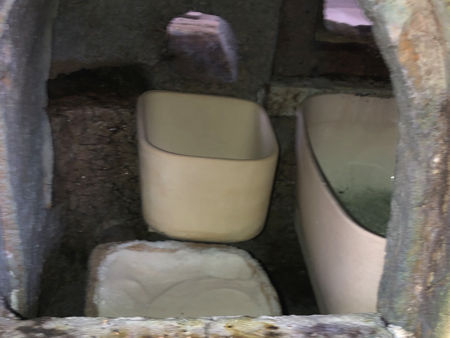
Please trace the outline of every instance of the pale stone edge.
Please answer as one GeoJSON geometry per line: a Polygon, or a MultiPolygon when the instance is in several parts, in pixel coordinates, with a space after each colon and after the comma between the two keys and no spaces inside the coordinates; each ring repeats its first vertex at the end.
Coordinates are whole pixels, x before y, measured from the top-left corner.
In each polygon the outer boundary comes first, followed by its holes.
{"type": "Polygon", "coordinates": [[[279,337],[339,336],[346,337],[413,337],[400,328],[387,328],[378,314],[356,314],[354,315],[338,315],[290,316],[249,318],[245,317],[220,317],[193,319],[181,319],[153,320],[142,318],[117,318],[113,319],[86,317],[46,318],[22,321],[0,318],[0,337],[29,337],[31,333],[36,336],[41,335],[47,337],[96,337],[100,336],[109,337],[139,337],[143,336],[154,337],[160,336],[169,337],[266,337],[274,336],[279,337]]]}

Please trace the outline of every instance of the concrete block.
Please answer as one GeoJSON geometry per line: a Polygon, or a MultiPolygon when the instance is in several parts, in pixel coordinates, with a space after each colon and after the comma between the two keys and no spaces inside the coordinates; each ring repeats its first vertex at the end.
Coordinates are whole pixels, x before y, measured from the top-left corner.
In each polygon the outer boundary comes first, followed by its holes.
{"type": "Polygon", "coordinates": [[[199,12],[189,11],[183,15],[172,20],[167,27],[167,31],[169,42],[169,49],[175,54],[178,70],[188,77],[202,79],[217,80],[227,82],[232,82],[236,80],[237,76],[237,52],[234,34],[229,24],[224,20],[217,16],[205,14],[199,12]]]}

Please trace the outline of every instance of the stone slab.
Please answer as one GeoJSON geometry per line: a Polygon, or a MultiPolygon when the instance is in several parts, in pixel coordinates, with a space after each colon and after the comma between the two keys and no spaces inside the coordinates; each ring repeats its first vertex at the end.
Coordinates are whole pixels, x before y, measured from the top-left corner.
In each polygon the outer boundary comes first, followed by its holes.
{"type": "Polygon", "coordinates": [[[386,327],[378,314],[360,314],[358,315],[328,316],[294,316],[249,318],[245,317],[217,317],[213,318],[152,320],[141,318],[118,318],[112,319],[97,317],[39,318],[35,320],[20,321],[0,318],[0,337],[18,338],[34,336],[57,337],[198,337],[295,337],[336,337],[343,338],[350,337],[408,338],[413,336],[400,328],[392,326],[386,327]]]}
{"type": "Polygon", "coordinates": [[[40,274],[46,252],[55,241],[56,223],[52,221],[52,214],[50,210],[52,171],[52,144],[49,125],[45,112],[46,100],[46,81],[50,65],[51,21],[54,14],[55,2],[51,0],[22,1],[0,0],[0,82],[0,252],[0,290],[8,305],[24,315],[32,315],[35,310],[39,292],[40,274]]]}
{"type": "Polygon", "coordinates": [[[229,24],[224,20],[217,16],[196,12],[190,11],[171,20],[167,27],[167,29],[170,51],[175,54],[177,70],[188,78],[223,81],[224,82],[235,82],[237,75],[237,52],[234,34],[229,24]]]}

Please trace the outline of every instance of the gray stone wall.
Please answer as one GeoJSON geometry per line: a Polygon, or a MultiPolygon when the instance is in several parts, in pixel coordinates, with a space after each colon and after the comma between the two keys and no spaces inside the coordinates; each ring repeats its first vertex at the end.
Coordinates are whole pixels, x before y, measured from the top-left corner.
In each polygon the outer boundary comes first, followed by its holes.
{"type": "Polygon", "coordinates": [[[192,92],[221,94],[251,99],[255,99],[258,93],[270,80],[278,27],[278,17],[281,0],[181,0],[175,1],[157,0],[92,0],[88,1],[72,0],[61,0],[58,15],[54,29],[52,76],[63,73],[67,73],[86,68],[94,68],[102,66],[118,66],[130,64],[140,64],[149,81],[150,88],[192,92]],[[184,78],[175,70],[173,59],[167,49],[166,27],[171,19],[190,10],[198,11],[219,16],[230,24],[236,36],[239,59],[237,81],[229,84],[184,78]]]}
{"type": "Polygon", "coordinates": [[[2,19],[0,23],[0,203],[0,247],[2,253],[0,260],[0,292],[13,308],[26,315],[33,315],[39,290],[39,279],[44,256],[50,245],[56,232],[52,225],[50,209],[52,154],[49,126],[45,111],[46,101],[46,89],[45,82],[48,76],[50,53],[51,19],[54,13],[55,1],[49,0],[1,0],[0,5],[0,12],[2,19]]]}

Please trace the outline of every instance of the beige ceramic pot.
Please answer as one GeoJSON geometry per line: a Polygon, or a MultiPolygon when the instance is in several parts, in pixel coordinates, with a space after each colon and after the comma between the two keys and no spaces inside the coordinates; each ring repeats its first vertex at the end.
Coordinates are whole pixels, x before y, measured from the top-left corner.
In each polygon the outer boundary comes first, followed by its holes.
{"type": "Polygon", "coordinates": [[[326,313],[342,313],[371,312],[376,310],[377,291],[384,261],[385,238],[383,237],[390,214],[390,197],[394,176],[395,148],[397,141],[397,112],[394,99],[389,99],[338,94],[313,96],[307,100],[298,115],[297,136],[298,183],[298,208],[297,229],[321,312],[326,313]]]}
{"type": "Polygon", "coordinates": [[[141,191],[144,218],[151,228],[175,238],[201,241],[232,242],[247,240],[257,235],[264,225],[271,192],[278,154],[278,146],[269,120],[264,110],[257,104],[244,100],[215,96],[178,93],[158,91],[151,91],[142,95],[138,102],[138,133],[141,191]]]}

